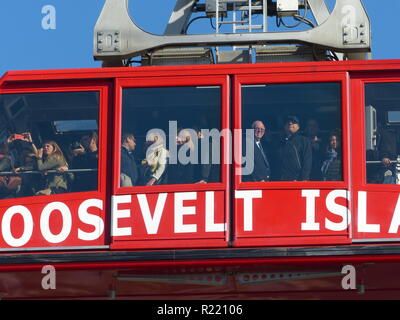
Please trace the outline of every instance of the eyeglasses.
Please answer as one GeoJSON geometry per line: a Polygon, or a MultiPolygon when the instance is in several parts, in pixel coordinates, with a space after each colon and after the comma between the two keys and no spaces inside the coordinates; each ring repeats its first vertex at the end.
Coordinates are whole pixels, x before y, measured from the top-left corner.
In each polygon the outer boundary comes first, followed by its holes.
{"type": "Polygon", "coordinates": [[[253,129],[257,132],[265,132],[265,129],[261,128],[255,128],[253,129]]]}

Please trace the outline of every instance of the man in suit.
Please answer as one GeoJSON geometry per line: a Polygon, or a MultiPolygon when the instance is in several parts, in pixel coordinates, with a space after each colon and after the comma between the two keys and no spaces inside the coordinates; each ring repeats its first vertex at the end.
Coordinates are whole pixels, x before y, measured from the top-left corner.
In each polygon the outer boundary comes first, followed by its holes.
{"type": "Polygon", "coordinates": [[[132,153],[136,146],[136,142],[135,137],[131,134],[125,134],[122,136],[121,159],[121,166],[120,187],[127,187],[136,186],[138,179],[138,169],[134,157],[132,153]]]}
{"type": "Polygon", "coordinates": [[[262,121],[257,120],[252,123],[252,128],[254,131],[254,138],[252,142],[248,140],[246,143],[254,143],[254,168],[252,173],[248,177],[244,177],[244,181],[261,182],[270,181],[271,173],[271,169],[267,154],[264,149],[262,142],[262,138],[263,138],[266,132],[266,128],[262,121]]]}

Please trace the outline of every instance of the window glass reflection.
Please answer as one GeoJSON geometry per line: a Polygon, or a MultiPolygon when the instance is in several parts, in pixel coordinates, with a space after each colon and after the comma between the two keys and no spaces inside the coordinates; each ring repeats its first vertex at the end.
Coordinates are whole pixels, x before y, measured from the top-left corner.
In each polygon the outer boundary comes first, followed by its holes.
{"type": "Polygon", "coordinates": [[[397,167],[399,155],[400,135],[400,83],[374,83],[365,85],[365,125],[366,147],[366,155],[367,183],[384,184],[400,184],[397,177],[397,167]]]}
{"type": "Polygon", "coordinates": [[[242,86],[242,103],[243,155],[242,182],[293,181],[339,181],[343,180],[342,167],[341,92],[340,83],[302,83],[300,84],[274,84],[242,86]],[[245,129],[252,129],[247,133],[245,129]]]}
{"type": "Polygon", "coordinates": [[[98,151],[99,147],[98,134],[99,92],[53,92],[51,93],[5,94],[0,96],[0,199],[32,196],[37,195],[47,195],[98,190],[98,151]]]}
{"type": "Polygon", "coordinates": [[[221,102],[220,87],[166,87],[162,88],[123,88],[121,158],[120,187],[137,186],[145,186],[171,184],[187,184],[220,182],[220,144],[221,102]]]}

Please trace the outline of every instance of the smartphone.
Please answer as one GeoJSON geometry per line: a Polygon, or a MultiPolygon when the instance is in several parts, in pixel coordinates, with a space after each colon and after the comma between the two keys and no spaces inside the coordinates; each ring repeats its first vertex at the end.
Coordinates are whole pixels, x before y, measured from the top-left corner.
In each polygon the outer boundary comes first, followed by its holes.
{"type": "Polygon", "coordinates": [[[13,140],[25,140],[25,139],[24,135],[18,134],[13,134],[12,137],[13,140]]]}

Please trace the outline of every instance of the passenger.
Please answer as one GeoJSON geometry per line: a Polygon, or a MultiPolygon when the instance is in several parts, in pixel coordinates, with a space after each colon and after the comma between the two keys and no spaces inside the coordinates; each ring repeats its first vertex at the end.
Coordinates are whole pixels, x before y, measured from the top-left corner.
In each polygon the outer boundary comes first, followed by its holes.
{"type": "Polygon", "coordinates": [[[8,173],[12,171],[12,162],[9,153],[8,142],[3,142],[5,143],[0,144],[0,172],[6,173],[8,174],[0,175],[0,198],[2,199],[15,197],[17,192],[20,190],[22,181],[21,177],[11,175],[8,173]]]}
{"type": "Polygon", "coordinates": [[[166,176],[166,168],[167,164],[168,152],[165,146],[163,135],[160,133],[153,131],[147,135],[146,139],[146,143],[148,147],[146,151],[146,158],[142,162],[142,174],[146,185],[149,186],[156,184],[162,184],[166,176]]]}
{"type": "Polygon", "coordinates": [[[196,137],[192,137],[192,136],[189,130],[184,129],[180,130],[178,136],[176,137],[177,147],[177,164],[169,164],[168,175],[168,184],[190,184],[195,182],[194,178],[195,164],[191,162],[190,156],[194,154],[195,150],[195,146],[193,140],[196,137]],[[185,162],[188,161],[188,163],[185,162]]]}
{"type": "Polygon", "coordinates": [[[244,177],[243,181],[262,182],[271,181],[271,166],[268,157],[267,153],[264,151],[263,142],[262,140],[266,132],[266,128],[262,121],[258,120],[253,122],[251,127],[254,131],[254,139],[246,140],[246,143],[254,143],[254,153],[253,155],[254,167],[253,171],[250,175],[250,177],[244,177]]]}
{"type": "Polygon", "coordinates": [[[395,163],[390,161],[386,162],[382,161],[373,178],[372,181],[368,181],[369,183],[386,184],[396,184],[396,170],[395,163]]]}
{"type": "Polygon", "coordinates": [[[93,133],[82,136],[80,140],[80,144],[74,145],[71,148],[72,158],[72,169],[90,169],[93,171],[87,172],[78,172],[74,174],[74,191],[80,192],[87,191],[92,191],[97,190],[98,173],[96,169],[98,169],[98,136],[96,132],[91,132],[93,133]]]}
{"type": "Polygon", "coordinates": [[[310,177],[312,165],[312,155],[311,142],[305,137],[301,135],[299,131],[300,127],[300,120],[295,116],[289,116],[285,118],[284,131],[285,134],[282,140],[279,148],[279,152],[281,180],[284,181],[306,181],[310,180],[310,177]]]}
{"type": "MultiPolygon", "coordinates": [[[[22,182],[21,190],[19,193],[20,196],[32,196],[36,194],[36,190],[40,190],[39,184],[32,172],[28,174],[21,174],[22,182]]],[[[23,157],[22,164],[20,167],[14,169],[15,172],[20,174],[26,171],[33,171],[37,170],[37,157],[35,153],[32,153],[25,149],[23,153],[23,157]]]]}
{"type": "Polygon", "coordinates": [[[138,169],[133,153],[132,153],[136,146],[136,140],[133,134],[123,134],[122,138],[121,157],[121,166],[120,187],[129,187],[137,185],[138,179],[138,169]]]}
{"type": "Polygon", "coordinates": [[[68,165],[60,148],[56,142],[52,141],[48,141],[43,144],[43,148],[38,149],[37,156],[37,166],[38,170],[42,172],[45,178],[44,188],[36,193],[36,195],[43,195],[58,194],[67,192],[67,180],[63,172],[49,173],[46,171],[51,170],[56,170],[58,169],[64,171],[64,168],[69,166],[68,165]]]}
{"type": "MultiPolygon", "coordinates": [[[[220,180],[220,163],[213,163],[213,158],[214,152],[220,152],[219,149],[214,151],[212,147],[212,143],[210,140],[206,141],[208,146],[208,150],[203,150],[204,147],[202,142],[205,138],[199,127],[194,128],[197,134],[198,148],[199,152],[198,163],[195,167],[194,174],[194,179],[196,183],[214,183],[220,180]]],[[[220,145],[218,143],[218,148],[220,145]]]]}
{"type": "Polygon", "coordinates": [[[396,160],[400,150],[399,146],[398,135],[395,129],[384,124],[384,121],[380,120],[377,124],[376,149],[374,150],[367,150],[367,183],[384,184],[391,184],[395,183],[395,168],[396,160]],[[380,164],[368,163],[370,161],[380,161],[380,164]]]}
{"type": "Polygon", "coordinates": [[[377,142],[377,147],[379,160],[381,160],[383,164],[389,165],[391,162],[391,160],[396,160],[399,153],[398,150],[398,135],[395,129],[386,127],[380,122],[378,123],[377,142]]]}
{"type": "Polygon", "coordinates": [[[329,144],[326,150],[325,157],[325,161],[324,159],[321,169],[322,175],[324,181],[342,181],[342,160],[341,156],[340,137],[338,134],[331,134],[329,138],[329,144]]]}
{"type": "Polygon", "coordinates": [[[82,165],[87,168],[92,167],[97,168],[98,150],[98,136],[96,132],[92,132],[91,134],[85,135],[81,137],[80,141],[80,145],[79,145],[72,149],[72,153],[75,158],[75,160],[81,162],[82,165]]]}
{"type": "Polygon", "coordinates": [[[398,135],[395,129],[385,126],[378,122],[378,128],[377,147],[379,160],[382,162],[376,173],[373,182],[381,184],[396,184],[396,161],[399,154],[399,142],[398,135]]]}
{"type": "Polygon", "coordinates": [[[30,133],[25,133],[21,134],[12,134],[7,140],[8,145],[9,149],[9,155],[11,159],[12,167],[22,166],[23,160],[23,155],[27,152],[32,153],[36,153],[37,149],[33,150],[34,146],[30,133]]]}
{"type": "MultiPolygon", "coordinates": [[[[385,125],[383,125],[383,121],[378,121],[377,143],[376,150],[372,154],[372,158],[372,159],[381,161],[380,165],[377,166],[367,167],[367,173],[368,175],[367,179],[368,183],[387,184],[396,184],[396,161],[398,154],[398,139],[397,135],[396,130],[385,125]]],[[[371,154],[367,154],[367,157],[371,155],[371,154]]]]}
{"type": "Polygon", "coordinates": [[[0,172],[11,171],[12,169],[11,158],[9,154],[9,150],[8,143],[4,142],[0,144],[0,172]]]}
{"type": "Polygon", "coordinates": [[[309,139],[311,143],[312,153],[312,166],[310,180],[315,181],[322,181],[321,169],[323,158],[324,160],[323,140],[320,135],[320,131],[319,124],[316,120],[311,118],[306,122],[305,136],[309,139]]]}

